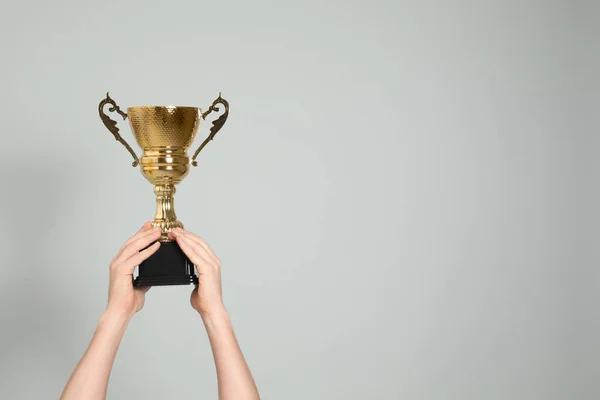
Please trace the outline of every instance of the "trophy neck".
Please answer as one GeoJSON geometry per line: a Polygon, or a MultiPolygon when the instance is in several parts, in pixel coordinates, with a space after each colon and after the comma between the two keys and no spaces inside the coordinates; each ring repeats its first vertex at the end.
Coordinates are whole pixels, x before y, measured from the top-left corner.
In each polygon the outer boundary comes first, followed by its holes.
{"type": "Polygon", "coordinates": [[[143,176],[154,185],[174,185],[180,183],[187,175],[189,171],[190,160],[186,153],[186,150],[182,148],[155,148],[153,149],[143,149],[143,155],[140,159],[140,165],[143,176]]]}
{"type": "Polygon", "coordinates": [[[174,196],[176,189],[174,185],[168,184],[163,184],[154,186],[154,192],[156,196],[156,214],[152,226],[161,226],[161,235],[160,242],[168,242],[173,241],[168,238],[168,234],[172,228],[178,227],[183,229],[183,224],[177,220],[176,214],[174,208],[174,196]]]}

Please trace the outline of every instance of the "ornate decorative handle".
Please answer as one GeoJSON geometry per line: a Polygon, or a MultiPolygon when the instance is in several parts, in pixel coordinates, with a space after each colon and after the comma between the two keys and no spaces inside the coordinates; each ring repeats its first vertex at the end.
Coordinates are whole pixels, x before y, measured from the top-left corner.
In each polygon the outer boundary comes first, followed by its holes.
{"type": "Polygon", "coordinates": [[[221,93],[219,93],[219,97],[214,100],[212,104],[206,112],[202,112],[201,116],[204,120],[212,111],[219,112],[221,108],[216,106],[221,103],[224,107],[224,113],[220,117],[213,121],[211,126],[209,135],[202,143],[199,147],[194,154],[192,158],[192,165],[196,167],[197,163],[196,158],[202,149],[214,138],[217,133],[222,127],[227,119],[229,112],[229,104],[226,100],[221,97],[221,93]]]}
{"type": "Polygon", "coordinates": [[[119,128],[117,126],[117,122],[111,119],[105,114],[103,109],[106,104],[110,104],[112,107],[109,108],[109,112],[117,112],[124,120],[127,118],[127,114],[125,112],[121,111],[119,107],[112,98],[110,98],[108,91],[106,97],[106,98],[100,102],[98,110],[99,110],[99,114],[102,121],[108,130],[114,135],[115,139],[125,146],[134,159],[132,166],[135,167],[139,164],[139,159],[136,154],[127,142],[120,136],[119,132],[119,128]]]}

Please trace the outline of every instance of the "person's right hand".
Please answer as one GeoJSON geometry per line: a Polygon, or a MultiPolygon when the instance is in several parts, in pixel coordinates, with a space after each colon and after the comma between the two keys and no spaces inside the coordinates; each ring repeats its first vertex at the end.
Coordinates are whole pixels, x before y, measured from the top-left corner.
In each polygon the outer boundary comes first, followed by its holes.
{"type": "Polygon", "coordinates": [[[110,263],[110,273],[109,294],[107,307],[107,311],[114,312],[125,315],[129,318],[143,307],[146,293],[150,287],[138,288],[133,288],[133,273],[136,267],[159,249],[160,243],[156,241],[160,238],[161,230],[159,227],[152,227],[151,223],[147,221],[137,233],[128,239],[110,263]]]}
{"type": "Polygon", "coordinates": [[[169,234],[170,238],[175,239],[183,251],[195,266],[198,274],[199,284],[193,291],[191,295],[191,303],[193,308],[203,316],[224,311],[222,296],[221,275],[220,270],[221,262],[210,247],[203,239],[188,231],[178,228],[173,228],[169,234]]]}

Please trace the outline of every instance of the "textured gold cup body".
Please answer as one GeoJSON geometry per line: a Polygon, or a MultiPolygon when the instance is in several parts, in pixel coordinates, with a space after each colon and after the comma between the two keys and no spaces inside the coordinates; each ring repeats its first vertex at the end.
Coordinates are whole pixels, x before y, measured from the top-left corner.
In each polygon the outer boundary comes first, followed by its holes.
{"type": "Polygon", "coordinates": [[[138,143],[142,149],[161,148],[166,147],[184,149],[188,149],[192,143],[198,131],[200,116],[198,107],[166,106],[144,106],[140,107],[129,107],[127,114],[130,124],[132,130],[138,143]]]}
{"type": "Polygon", "coordinates": [[[179,183],[189,172],[190,161],[187,151],[197,134],[201,117],[197,107],[181,107],[157,106],[155,107],[128,107],[128,116],[131,129],[138,144],[143,149],[143,154],[140,160],[142,174],[154,185],[175,184],[179,183]]]}

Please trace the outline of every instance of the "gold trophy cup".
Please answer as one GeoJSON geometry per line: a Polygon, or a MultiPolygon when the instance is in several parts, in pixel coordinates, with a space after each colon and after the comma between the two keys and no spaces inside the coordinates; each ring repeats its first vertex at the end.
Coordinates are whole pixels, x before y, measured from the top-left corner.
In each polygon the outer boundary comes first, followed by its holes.
{"type": "Polygon", "coordinates": [[[107,92],[106,98],[100,102],[98,109],[100,117],[107,128],[114,136],[116,140],[123,144],[133,157],[133,167],[139,166],[143,176],[153,185],[156,198],[156,213],[152,225],[161,227],[160,249],[139,265],[138,275],[134,281],[134,286],[175,285],[197,283],[194,267],[176,243],[168,238],[168,234],[171,229],[177,227],[183,228],[183,224],[177,220],[174,208],[175,185],[182,181],[189,171],[190,164],[197,166],[196,158],[200,152],[214,137],[224,124],[229,114],[229,103],[219,95],[205,112],[196,107],[178,106],[144,106],[128,107],[127,113],[123,112],[107,92]],[[134,136],[143,153],[141,159],[121,136],[116,121],[112,120],[104,111],[106,105],[110,105],[107,111],[118,113],[124,120],[128,118],[134,136]],[[223,105],[223,113],[212,123],[209,136],[203,141],[190,159],[187,153],[197,134],[200,122],[213,112],[220,112],[223,105]]]}

